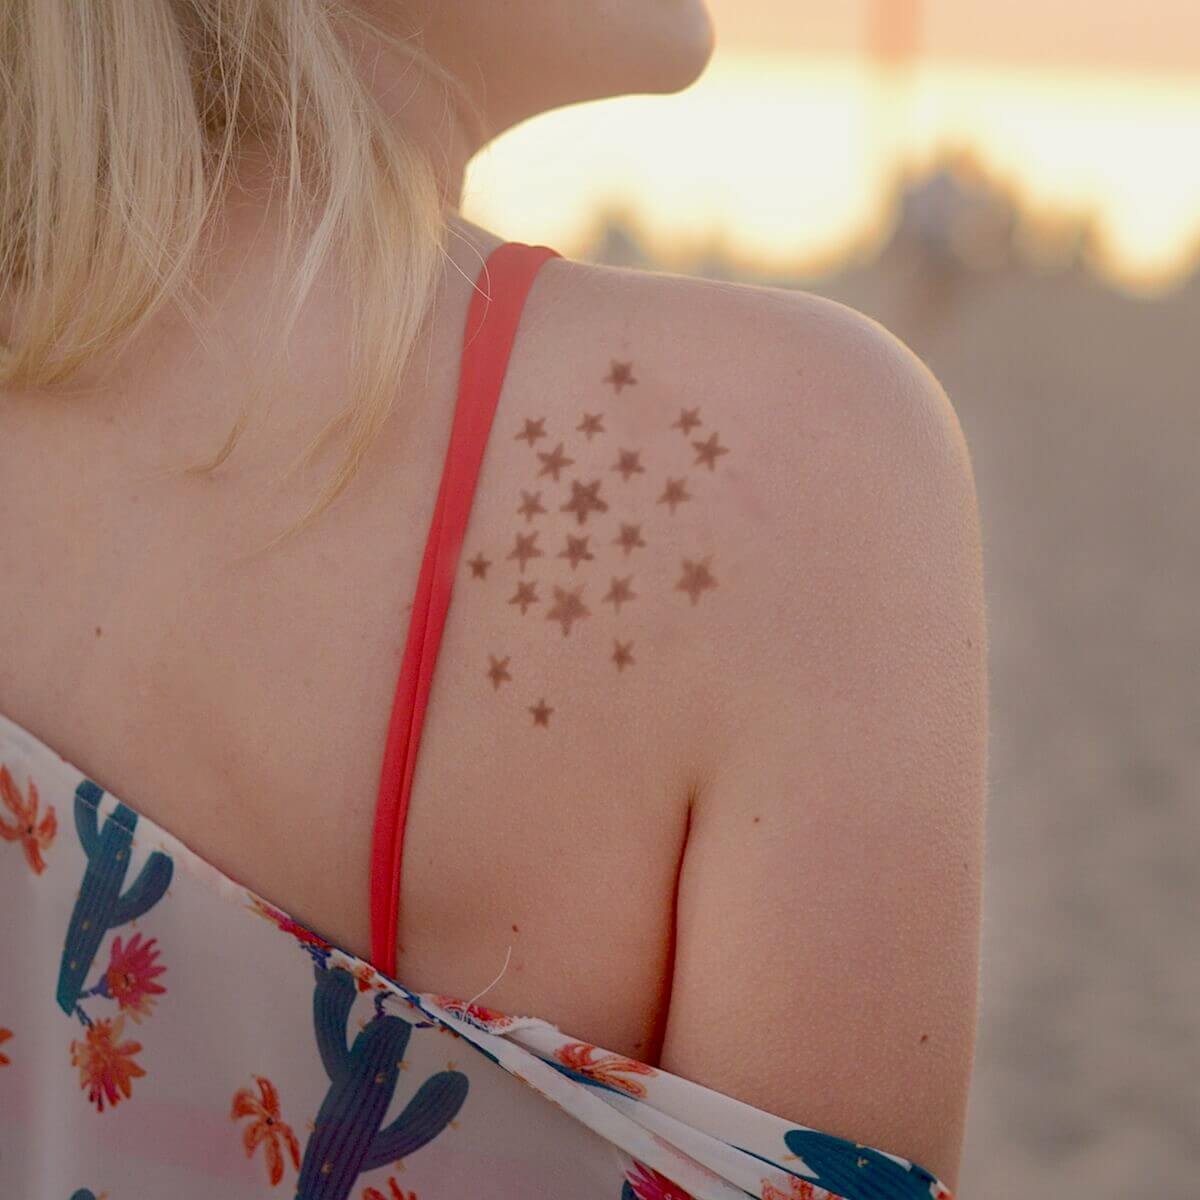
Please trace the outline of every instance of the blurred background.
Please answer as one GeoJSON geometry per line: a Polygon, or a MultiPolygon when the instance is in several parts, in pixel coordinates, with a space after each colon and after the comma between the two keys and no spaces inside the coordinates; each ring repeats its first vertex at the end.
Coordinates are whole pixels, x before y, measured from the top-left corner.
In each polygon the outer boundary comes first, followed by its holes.
{"type": "Polygon", "coordinates": [[[472,163],[463,214],[510,238],[551,244],[573,258],[810,290],[858,308],[890,328],[926,360],[949,392],[970,445],[983,518],[991,653],[992,718],[981,1025],[959,1195],[966,1200],[1012,1200],[1013,1196],[1194,1200],[1200,1188],[1200,633],[1200,4],[1186,0],[710,0],[719,46],[705,77],[681,95],[627,97],[551,113],[510,131],[472,163]]]}

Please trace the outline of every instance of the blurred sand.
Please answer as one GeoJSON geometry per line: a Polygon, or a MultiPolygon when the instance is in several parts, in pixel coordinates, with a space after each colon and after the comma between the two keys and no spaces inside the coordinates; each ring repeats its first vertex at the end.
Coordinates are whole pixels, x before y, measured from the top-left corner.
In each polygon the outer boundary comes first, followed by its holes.
{"type": "MultiPolygon", "coordinates": [[[[1014,260],[985,270],[957,266],[921,234],[902,231],[875,262],[820,282],[760,277],[759,281],[817,291],[868,313],[908,342],[935,371],[955,405],[971,450],[983,519],[991,656],[991,739],[982,1013],[959,1195],[964,1200],[1046,1197],[1192,1200],[1200,1194],[1200,638],[1200,281],[1155,302],[1119,296],[1078,266],[1038,272],[1014,260]]],[[[652,266],[625,232],[609,228],[586,257],[652,266]]],[[[686,269],[736,278],[714,260],[686,269]]]]}

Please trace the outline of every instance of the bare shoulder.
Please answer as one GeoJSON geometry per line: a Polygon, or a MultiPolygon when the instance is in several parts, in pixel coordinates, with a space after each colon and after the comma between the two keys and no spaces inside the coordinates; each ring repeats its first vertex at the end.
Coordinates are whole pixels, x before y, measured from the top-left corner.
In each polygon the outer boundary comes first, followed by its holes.
{"type": "Polygon", "coordinates": [[[551,322],[554,361],[571,374],[573,390],[603,400],[609,436],[639,444],[649,515],[669,515],[667,544],[709,555],[714,580],[719,565],[728,584],[707,589],[702,639],[727,667],[757,663],[755,637],[793,636],[781,646],[772,643],[773,659],[806,630],[815,636],[846,588],[865,600],[864,581],[899,605],[906,586],[918,587],[921,616],[938,603],[939,589],[981,582],[979,514],[969,450],[952,403],[931,371],[904,343],[863,313],[805,292],[563,261],[550,277],[543,319],[551,322]],[[966,577],[945,578],[948,557],[954,557],[966,577]],[[713,644],[723,621],[729,637],[713,644]]]}
{"type": "Polygon", "coordinates": [[[968,449],[950,399],[920,359],[881,326],[857,312],[805,293],[565,263],[548,282],[572,357],[613,378],[605,419],[654,476],[641,503],[658,536],[657,612],[646,607],[656,653],[667,656],[658,685],[671,745],[685,747],[691,797],[676,909],[676,950],[662,1066],[791,1119],[914,1160],[953,1187],[959,1164],[976,1030],[986,766],[986,637],[979,514],[968,449]]]}

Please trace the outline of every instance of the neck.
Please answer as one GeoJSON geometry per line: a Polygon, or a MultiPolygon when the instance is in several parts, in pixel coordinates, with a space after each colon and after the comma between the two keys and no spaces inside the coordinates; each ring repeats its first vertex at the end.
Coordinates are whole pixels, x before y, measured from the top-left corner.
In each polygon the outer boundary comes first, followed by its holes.
{"type": "Polygon", "coordinates": [[[456,211],[460,209],[466,166],[490,136],[473,114],[458,89],[438,77],[422,58],[414,58],[365,30],[357,27],[347,39],[364,83],[385,116],[403,139],[424,153],[436,171],[439,189],[447,206],[456,211]]]}

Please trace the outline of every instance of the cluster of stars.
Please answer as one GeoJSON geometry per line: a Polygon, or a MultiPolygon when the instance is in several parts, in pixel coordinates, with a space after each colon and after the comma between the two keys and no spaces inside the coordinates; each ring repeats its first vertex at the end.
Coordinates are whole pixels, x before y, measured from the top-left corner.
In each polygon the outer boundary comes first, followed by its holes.
{"type": "MultiPolygon", "coordinates": [[[[593,614],[584,599],[584,583],[567,586],[552,584],[550,597],[539,594],[537,580],[524,577],[531,561],[551,555],[575,574],[581,564],[596,561],[595,531],[567,533],[562,550],[550,553],[539,544],[539,529],[516,530],[513,543],[504,560],[516,563],[515,592],[506,600],[524,616],[532,606],[542,605],[545,619],[558,624],[565,639],[577,623],[593,614]]],[[[570,492],[563,503],[547,506],[545,487],[521,491],[516,513],[528,526],[538,517],[547,515],[552,507],[575,518],[576,529],[583,530],[611,508],[603,479],[565,476],[570,492]]],[[[565,472],[577,465],[561,440],[550,450],[541,449],[537,443],[550,440],[545,417],[525,419],[514,439],[526,442],[537,458],[536,480],[561,484],[565,472]]],[[[682,408],[670,428],[680,430],[695,454],[691,467],[715,471],[720,457],[730,452],[714,431],[702,439],[692,434],[703,425],[699,408],[682,408]]],[[[711,570],[712,554],[696,559],[682,558],[680,576],[673,590],[685,592],[692,607],[718,583],[711,570]]],[[[619,487],[648,472],[640,450],[619,446],[609,470],[621,477],[619,487]]],[[[656,500],[673,517],[678,507],[693,500],[686,474],[677,478],[668,475],[656,500]]],[[[633,574],[610,576],[610,585],[599,603],[612,605],[615,614],[639,596],[633,588],[633,574]]],[[[641,523],[619,522],[619,533],[606,543],[618,547],[624,559],[647,546],[641,523]]],[[[609,373],[603,379],[618,397],[626,387],[637,386],[632,362],[611,361],[609,373]]],[[[512,681],[511,656],[490,655],[486,677],[496,691],[512,681]]],[[[575,430],[590,443],[595,436],[607,434],[603,412],[583,412],[575,430]]],[[[633,640],[614,639],[610,659],[618,673],[635,664],[633,640]]],[[[527,707],[534,726],[548,727],[555,709],[542,697],[527,707]]],[[[467,562],[472,578],[485,579],[493,562],[480,552],[467,562]]]]}

